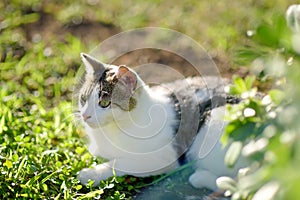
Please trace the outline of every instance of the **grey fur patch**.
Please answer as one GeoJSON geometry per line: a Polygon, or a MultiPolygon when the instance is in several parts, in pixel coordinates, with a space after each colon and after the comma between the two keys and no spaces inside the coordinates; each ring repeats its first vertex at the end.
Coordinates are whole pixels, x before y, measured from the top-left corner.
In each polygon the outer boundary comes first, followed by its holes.
{"type": "Polygon", "coordinates": [[[99,97],[99,101],[104,100],[110,100],[112,105],[115,105],[125,111],[130,111],[135,108],[137,101],[132,97],[132,93],[129,92],[126,85],[118,80],[118,79],[114,71],[110,70],[106,70],[108,71],[105,71],[100,79],[99,84],[100,84],[99,97]]]}
{"type": "Polygon", "coordinates": [[[185,153],[193,143],[194,139],[198,132],[207,115],[209,115],[211,108],[220,106],[226,104],[226,96],[224,90],[224,84],[227,80],[214,77],[207,77],[203,78],[199,77],[194,77],[176,81],[171,83],[163,84],[162,87],[167,88],[166,93],[172,100],[174,104],[174,108],[177,113],[178,122],[174,123],[174,130],[175,138],[173,142],[173,145],[177,152],[179,158],[185,154],[185,153]]]}
{"type": "Polygon", "coordinates": [[[115,72],[113,68],[107,67],[105,71],[101,74],[94,75],[86,74],[82,77],[79,83],[75,88],[75,91],[78,95],[77,99],[80,101],[81,105],[83,105],[89,97],[96,86],[98,88],[98,92],[99,104],[100,106],[100,101],[112,102],[111,103],[112,106],[117,106],[121,109],[125,111],[130,111],[136,107],[137,102],[136,100],[123,83],[118,81],[115,72]]]}

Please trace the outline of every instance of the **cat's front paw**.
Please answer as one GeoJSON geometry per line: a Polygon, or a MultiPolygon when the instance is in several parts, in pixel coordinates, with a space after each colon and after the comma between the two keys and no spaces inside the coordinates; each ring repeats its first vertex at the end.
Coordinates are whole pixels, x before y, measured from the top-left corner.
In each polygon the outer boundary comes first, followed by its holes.
{"type": "Polygon", "coordinates": [[[99,185],[100,181],[105,180],[110,177],[113,176],[112,169],[104,165],[99,165],[93,168],[85,168],[80,171],[78,177],[77,177],[78,179],[82,184],[87,185],[89,181],[90,180],[94,182],[93,185],[93,187],[95,187],[99,185]]]}
{"type": "MultiPolygon", "coordinates": [[[[77,178],[81,183],[82,184],[87,185],[89,181],[90,180],[94,181],[93,186],[96,186],[96,182],[94,174],[93,169],[85,168],[86,169],[82,169],[79,173],[77,177],[77,178]]],[[[100,182],[99,180],[98,184],[100,182]]]]}
{"type": "Polygon", "coordinates": [[[196,188],[207,188],[211,190],[215,191],[218,189],[216,185],[216,182],[217,176],[210,172],[206,170],[197,170],[189,177],[189,181],[192,186],[196,188]]]}

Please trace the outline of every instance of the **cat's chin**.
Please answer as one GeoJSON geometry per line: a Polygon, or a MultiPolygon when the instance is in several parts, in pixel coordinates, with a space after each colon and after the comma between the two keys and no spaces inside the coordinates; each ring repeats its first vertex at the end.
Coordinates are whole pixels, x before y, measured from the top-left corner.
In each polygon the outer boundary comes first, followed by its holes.
{"type": "Polygon", "coordinates": [[[100,127],[100,124],[91,122],[84,122],[84,125],[90,128],[91,128],[95,129],[100,127]]]}

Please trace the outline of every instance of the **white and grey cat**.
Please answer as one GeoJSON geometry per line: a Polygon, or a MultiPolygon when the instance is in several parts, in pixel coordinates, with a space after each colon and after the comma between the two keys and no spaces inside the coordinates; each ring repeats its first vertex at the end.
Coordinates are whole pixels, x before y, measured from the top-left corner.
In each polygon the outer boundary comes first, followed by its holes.
{"type": "Polygon", "coordinates": [[[224,165],[224,156],[227,150],[222,148],[219,139],[226,125],[223,119],[226,103],[235,103],[239,100],[225,95],[222,89],[222,80],[212,77],[203,78],[199,77],[189,78],[153,87],[147,86],[135,71],[125,66],[108,65],[101,62],[89,55],[82,53],[81,57],[86,69],[84,81],[79,91],[78,104],[81,117],[90,142],[89,150],[93,155],[105,158],[108,162],[89,168],[84,169],[79,173],[78,178],[85,185],[89,179],[94,181],[94,185],[98,185],[100,181],[115,175],[119,176],[128,175],[143,177],[167,173],[188,162],[194,161],[195,172],[190,176],[189,181],[196,188],[206,187],[212,190],[217,190],[216,179],[221,176],[234,176],[243,162],[230,169],[224,165]]]}

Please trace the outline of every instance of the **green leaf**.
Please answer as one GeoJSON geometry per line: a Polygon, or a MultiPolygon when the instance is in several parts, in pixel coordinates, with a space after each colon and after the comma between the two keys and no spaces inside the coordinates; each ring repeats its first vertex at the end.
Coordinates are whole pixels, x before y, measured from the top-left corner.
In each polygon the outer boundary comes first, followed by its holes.
{"type": "Polygon", "coordinates": [[[105,192],[101,189],[99,190],[93,191],[81,196],[78,198],[79,200],[88,198],[92,198],[100,195],[104,193],[105,192]]]}
{"type": "Polygon", "coordinates": [[[221,138],[221,141],[223,145],[227,145],[227,144],[229,141],[230,136],[232,132],[236,129],[237,129],[236,123],[232,122],[230,123],[226,126],[226,127],[225,131],[221,138]]]}
{"type": "Polygon", "coordinates": [[[128,191],[130,191],[134,189],[134,186],[130,185],[127,187],[128,191]]]}
{"type": "Polygon", "coordinates": [[[285,97],[286,95],[283,91],[276,89],[272,89],[274,90],[269,91],[269,95],[273,102],[277,105],[279,105],[285,97]]]}
{"type": "Polygon", "coordinates": [[[233,142],[230,146],[226,153],[225,158],[225,164],[229,167],[233,167],[239,157],[243,146],[242,142],[238,141],[237,142],[233,142]]]}
{"type": "Polygon", "coordinates": [[[55,171],[48,175],[44,178],[42,179],[41,183],[44,183],[48,180],[54,175],[57,173],[61,172],[61,170],[56,170],[58,171],[55,171]]]}
{"type": "Polygon", "coordinates": [[[75,152],[79,155],[81,155],[86,149],[83,147],[77,147],[75,150],[75,152]]]}
{"type": "Polygon", "coordinates": [[[256,33],[254,37],[255,40],[262,44],[267,46],[276,47],[278,44],[278,34],[271,25],[262,24],[257,28],[256,33]]]}
{"type": "MultiPolygon", "coordinates": [[[[299,191],[300,185],[300,177],[298,176],[299,177],[295,177],[293,181],[293,184],[291,184],[286,193],[286,199],[298,199],[300,195],[300,189],[299,191]]],[[[298,171],[298,169],[294,170],[297,171],[298,171]]]]}
{"type": "Polygon", "coordinates": [[[7,159],[4,163],[3,165],[7,167],[8,169],[12,168],[13,165],[11,161],[7,159]]]}
{"type": "Polygon", "coordinates": [[[256,79],[256,77],[254,76],[247,76],[245,79],[245,84],[247,89],[250,90],[253,86],[256,79]]]}
{"type": "Polygon", "coordinates": [[[19,161],[18,160],[19,157],[18,154],[13,154],[12,157],[13,162],[19,161]]]}
{"type": "Polygon", "coordinates": [[[47,184],[43,183],[42,186],[44,191],[48,191],[48,187],[47,184]]]}
{"type": "Polygon", "coordinates": [[[76,190],[80,190],[82,187],[82,185],[77,185],[75,188],[76,190]]]}
{"type": "Polygon", "coordinates": [[[4,132],[5,131],[7,131],[7,128],[5,124],[5,118],[4,114],[1,118],[0,123],[0,134],[4,132]]]}
{"type": "Polygon", "coordinates": [[[261,56],[266,53],[260,50],[256,49],[245,48],[237,51],[235,57],[235,62],[236,62],[241,65],[249,65],[249,63],[253,62],[255,59],[261,57],[261,56]]]}
{"type": "Polygon", "coordinates": [[[254,136],[252,135],[257,132],[255,132],[256,123],[252,122],[249,122],[245,124],[243,124],[239,122],[238,121],[236,125],[236,129],[233,130],[230,135],[231,138],[236,141],[244,141],[248,138],[252,136],[254,136]]]}
{"type": "Polygon", "coordinates": [[[247,87],[246,84],[242,78],[238,76],[235,76],[233,81],[234,83],[233,92],[236,94],[241,94],[247,91],[247,87]]]}

